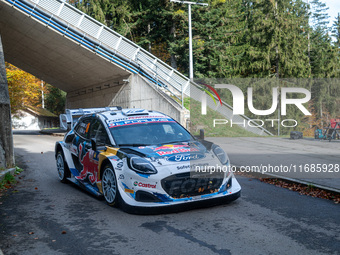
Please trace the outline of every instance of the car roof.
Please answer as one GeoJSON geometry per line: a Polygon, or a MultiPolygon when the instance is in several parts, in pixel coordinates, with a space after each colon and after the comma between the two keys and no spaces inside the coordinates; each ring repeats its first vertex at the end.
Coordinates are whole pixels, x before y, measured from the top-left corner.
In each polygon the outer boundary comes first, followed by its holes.
{"type": "Polygon", "coordinates": [[[106,121],[120,121],[129,119],[152,118],[170,118],[170,117],[162,113],[155,111],[151,111],[143,109],[129,108],[131,109],[125,109],[110,111],[105,111],[97,113],[97,115],[99,115],[103,117],[106,121]]]}

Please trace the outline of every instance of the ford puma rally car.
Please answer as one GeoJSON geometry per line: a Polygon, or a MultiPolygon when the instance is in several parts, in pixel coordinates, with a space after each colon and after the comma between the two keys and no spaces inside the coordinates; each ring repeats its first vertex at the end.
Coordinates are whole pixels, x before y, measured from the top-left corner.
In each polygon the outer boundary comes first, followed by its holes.
{"type": "Polygon", "coordinates": [[[82,115],[72,129],[65,135],[64,140],[56,143],[55,152],[58,174],[61,182],[71,181],[97,196],[103,196],[109,205],[119,204],[125,210],[136,211],[140,209],[155,210],[163,208],[177,208],[182,206],[191,208],[203,205],[210,205],[237,199],[240,195],[241,188],[230,169],[230,163],[227,154],[218,146],[212,143],[194,138],[190,133],[173,119],[159,112],[140,109],[123,109],[117,107],[109,108],[93,108],[88,111],[79,109],[78,115],[82,115]]]}

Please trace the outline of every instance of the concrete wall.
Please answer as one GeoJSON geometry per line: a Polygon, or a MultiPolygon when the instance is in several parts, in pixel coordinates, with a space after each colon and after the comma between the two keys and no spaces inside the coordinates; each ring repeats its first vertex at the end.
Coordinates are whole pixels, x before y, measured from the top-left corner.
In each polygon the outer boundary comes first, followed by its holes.
{"type": "Polygon", "coordinates": [[[109,106],[114,106],[118,105],[124,108],[143,108],[143,109],[159,111],[166,114],[170,116],[179,122],[184,126],[186,126],[186,115],[189,115],[189,112],[181,107],[181,105],[168,95],[160,88],[154,85],[149,83],[141,77],[137,75],[131,75],[128,82],[123,86],[113,99],[109,106]]]}
{"type": "Polygon", "coordinates": [[[11,119],[10,99],[9,97],[5,63],[1,34],[0,35],[0,118],[1,122],[0,129],[0,167],[8,168],[13,167],[15,163],[14,156],[14,152],[12,132],[11,119]]]}
{"type": "Polygon", "coordinates": [[[123,85],[123,83],[112,80],[113,81],[108,81],[104,83],[97,84],[93,86],[85,88],[81,90],[75,92],[71,92],[67,94],[66,104],[66,108],[70,109],[77,108],[86,108],[101,107],[105,107],[109,106],[112,100],[123,85]]]}

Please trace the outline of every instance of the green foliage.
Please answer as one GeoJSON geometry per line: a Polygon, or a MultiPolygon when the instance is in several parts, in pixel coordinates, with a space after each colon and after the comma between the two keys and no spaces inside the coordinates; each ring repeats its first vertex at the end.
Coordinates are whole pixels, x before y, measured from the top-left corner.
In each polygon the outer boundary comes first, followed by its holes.
{"type": "Polygon", "coordinates": [[[335,21],[334,22],[332,29],[332,35],[334,36],[335,40],[335,46],[338,51],[340,47],[340,13],[338,13],[338,15],[335,21]]]}
{"type": "Polygon", "coordinates": [[[45,102],[46,106],[47,109],[51,112],[57,115],[61,114],[65,112],[66,92],[63,91],[59,89],[48,84],[47,83],[46,89],[47,89],[45,102]]]}
{"type": "MultiPolygon", "coordinates": [[[[338,52],[334,47],[328,34],[327,7],[321,0],[313,0],[308,6],[304,0],[232,0],[208,0],[209,7],[192,5],[192,18],[194,65],[194,76],[198,78],[217,77],[257,77],[261,78],[274,77],[287,78],[336,77],[340,75],[336,68],[339,64],[338,52]]],[[[127,0],[102,0],[98,1],[88,0],[69,1],[83,11],[140,45],[183,73],[188,74],[188,19],[187,4],[172,3],[168,0],[141,0],[137,1],[127,0]]]]}
{"type": "Polygon", "coordinates": [[[15,178],[14,177],[14,176],[9,173],[6,173],[4,177],[0,182],[0,191],[1,191],[10,187],[10,185],[16,182],[15,178]]]}
{"type": "Polygon", "coordinates": [[[15,174],[19,174],[24,171],[23,169],[17,166],[15,166],[15,174]]]}

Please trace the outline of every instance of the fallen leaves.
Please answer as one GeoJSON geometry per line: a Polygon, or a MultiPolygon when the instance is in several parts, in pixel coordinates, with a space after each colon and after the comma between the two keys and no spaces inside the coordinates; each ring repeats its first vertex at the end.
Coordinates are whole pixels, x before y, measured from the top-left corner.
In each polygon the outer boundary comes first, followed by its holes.
{"type": "Polygon", "coordinates": [[[300,184],[283,180],[279,179],[267,178],[260,178],[260,181],[263,182],[287,189],[291,190],[292,191],[298,192],[302,195],[305,195],[319,198],[326,199],[334,201],[334,203],[339,204],[340,202],[340,194],[333,192],[328,191],[318,188],[317,188],[312,185],[308,185],[300,184]]]}

